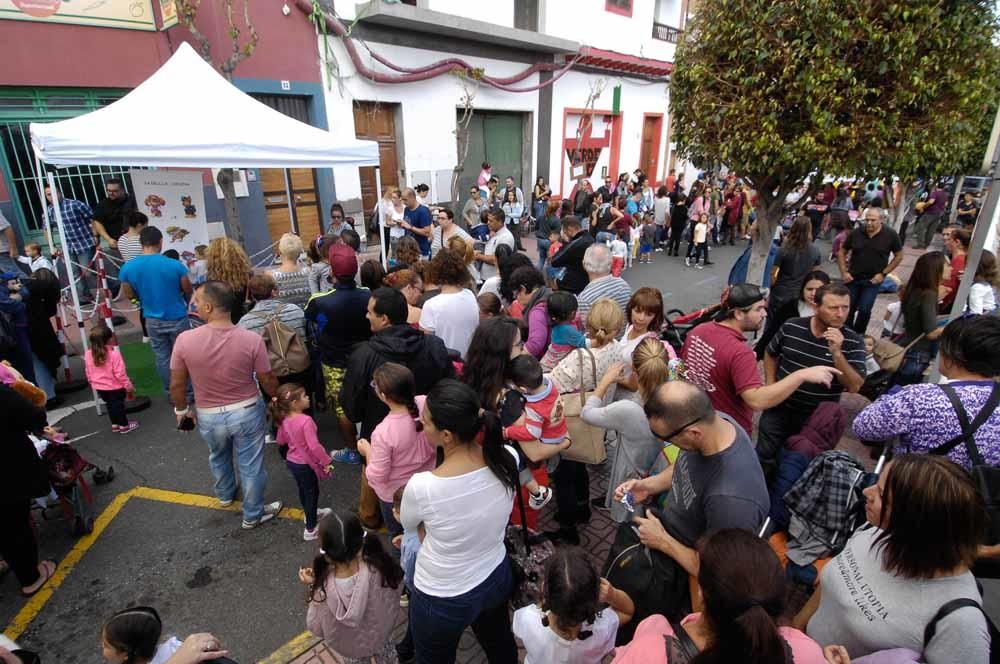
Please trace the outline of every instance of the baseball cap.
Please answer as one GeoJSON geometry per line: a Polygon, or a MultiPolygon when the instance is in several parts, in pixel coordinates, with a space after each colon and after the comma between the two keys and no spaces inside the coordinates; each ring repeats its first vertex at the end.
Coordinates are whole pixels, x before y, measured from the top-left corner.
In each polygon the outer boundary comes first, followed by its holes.
{"type": "Polygon", "coordinates": [[[328,255],[331,272],[334,277],[352,277],[357,273],[358,267],[357,258],[353,249],[347,245],[338,243],[331,247],[328,255]]]}
{"type": "Polygon", "coordinates": [[[740,283],[732,286],[720,312],[718,319],[724,319],[728,312],[737,309],[745,309],[750,307],[754,304],[765,299],[768,291],[754,284],[744,283],[740,283]]]}

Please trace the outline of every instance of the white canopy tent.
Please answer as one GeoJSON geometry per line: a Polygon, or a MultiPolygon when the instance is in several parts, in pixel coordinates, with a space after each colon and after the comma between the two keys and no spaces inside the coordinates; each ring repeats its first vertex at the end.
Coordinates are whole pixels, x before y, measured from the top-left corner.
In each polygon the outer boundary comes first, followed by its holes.
{"type": "MultiPolygon", "coordinates": [[[[289,117],[256,100],[232,85],[186,43],[182,43],[172,57],[153,75],[121,99],[97,111],[56,123],[30,123],[31,142],[38,165],[38,192],[47,218],[41,162],[58,165],[212,168],[324,168],[336,166],[379,166],[379,149],[376,141],[335,138],[332,134],[289,117]]],[[[83,320],[76,288],[70,288],[81,333],[83,320]]],[[[65,235],[59,207],[55,204],[55,221],[61,236],[65,235]]],[[[58,195],[50,172],[54,203],[58,195]]],[[[45,219],[47,235],[51,220],[45,219]]],[[[80,334],[86,348],[86,334],[80,334]]]]}

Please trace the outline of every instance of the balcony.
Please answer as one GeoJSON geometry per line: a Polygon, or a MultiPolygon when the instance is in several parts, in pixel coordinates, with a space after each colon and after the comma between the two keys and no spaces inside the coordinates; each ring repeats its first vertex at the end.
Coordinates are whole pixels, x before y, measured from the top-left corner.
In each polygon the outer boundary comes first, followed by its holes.
{"type": "Polygon", "coordinates": [[[675,44],[678,43],[683,33],[684,32],[680,29],[665,24],[653,22],[652,37],[655,39],[675,44]]]}

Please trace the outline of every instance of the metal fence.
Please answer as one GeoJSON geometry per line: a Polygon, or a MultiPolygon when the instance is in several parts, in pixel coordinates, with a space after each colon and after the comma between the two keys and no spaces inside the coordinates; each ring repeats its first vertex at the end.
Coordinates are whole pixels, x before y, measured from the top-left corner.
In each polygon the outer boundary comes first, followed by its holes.
{"type": "Polygon", "coordinates": [[[666,41],[674,44],[678,43],[683,33],[681,29],[664,24],[658,23],[653,23],[652,37],[657,40],[666,41]]]}

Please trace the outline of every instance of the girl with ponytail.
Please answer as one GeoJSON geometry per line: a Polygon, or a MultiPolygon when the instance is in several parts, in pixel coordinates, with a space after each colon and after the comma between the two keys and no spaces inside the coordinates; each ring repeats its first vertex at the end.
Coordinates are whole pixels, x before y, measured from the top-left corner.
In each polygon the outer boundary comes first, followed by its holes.
{"type": "Polygon", "coordinates": [[[799,630],[778,625],[778,619],[784,611],[787,591],[783,570],[777,556],[766,541],[743,529],[721,529],[702,541],[699,547],[699,583],[704,602],[704,612],[690,615],[674,626],[663,616],[655,615],[641,622],[630,645],[619,649],[613,664],[727,664],[734,662],[749,664],[824,664],[826,660],[819,645],[799,630]]]}
{"type": "Polygon", "coordinates": [[[322,521],[319,527],[320,548],[311,568],[299,568],[299,579],[308,589],[307,627],[314,634],[324,639],[328,647],[334,650],[334,661],[388,664],[398,661],[392,635],[399,604],[403,571],[385,548],[377,535],[364,530],[358,517],[353,512],[337,511],[322,521]]]}
{"type": "Polygon", "coordinates": [[[459,639],[470,624],[492,664],[517,662],[517,649],[513,638],[507,604],[514,583],[503,539],[518,482],[516,452],[503,444],[499,419],[494,413],[484,411],[472,387],[446,378],[429,391],[421,417],[429,444],[443,451],[444,460],[434,471],[416,473],[405,487],[401,509],[401,523],[408,532],[423,524],[426,534],[417,558],[409,605],[410,621],[418,664],[454,663],[459,639]]]}
{"type": "Polygon", "coordinates": [[[162,623],[160,616],[154,608],[146,606],[136,606],[119,611],[106,621],[101,631],[102,656],[108,664],[188,664],[204,661],[211,661],[228,655],[228,651],[224,650],[216,637],[208,633],[191,634],[183,643],[173,636],[161,643],[162,623]]]}
{"type": "Polygon", "coordinates": [[[294,383],[284,383],[279,386],[267,407],[273,421],[278,428],[276,440],[287,467],[298,487],[300,501],[305,515],[305,527],[302,540],[311,541],[318,537],[318,522],[331,512],[331,508],[319,508],[319,480],[329,478],[332,471],[332,459],[318,439],[316,422],[305,411],[310,407],[310,398],[304,386],[294,383]]]}
{"type": "Polygon", "coordinates": [[[617,523],[624,523],[631,520],[633,514],[622,502],[614,500],[614,489],[627,480],[647,477],[665,446],[651,431],[643,409],[644,402],[656,389],[670,378],[670,358],[664,344],[658,338],[646,337],[634,350],[631,364],[637,390],[636,399],[622,398],[604,406],[607,393],[623,379],[626,363],[611,364],[588,399],[581,413],[581,418],[585,423],[618,433],[618,452],[614,457],[606,496],[594,499],[593,507],[609,510],[611,519],[617,523]]]}
{"type": "Polygon", "coordinates": [[[373,372],[372,388],[377,397],[389,408],[389,412],[372,432],[371,440],[361,439],[357,443],[358,452],[368,460],[365,471],[369,485],[378,497],[382,516],[389,532],[390,540],[403,533],[403,529],[393,514],[393,497],[396,491],[405,485],[415,473],[434,469],[436,454],[427,439],[420,417],[426,397],[415,395],[415,378],[410,369],[397,363],[386,362],[373,372]]]}

